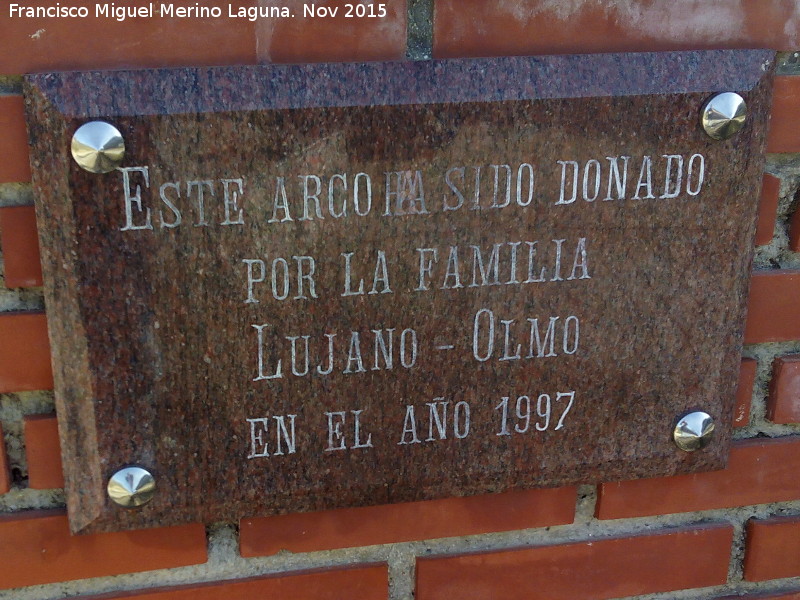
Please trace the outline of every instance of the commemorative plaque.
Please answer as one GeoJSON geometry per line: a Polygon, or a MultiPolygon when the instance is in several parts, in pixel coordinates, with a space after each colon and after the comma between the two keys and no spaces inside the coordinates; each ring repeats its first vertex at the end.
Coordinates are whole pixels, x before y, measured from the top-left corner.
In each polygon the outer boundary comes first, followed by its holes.
{"type": "Polygon", "coordinates": [[[71,524],[78,533],[496,492],[516,488],[597,482],[722,468],[728,452],[771,90],[772,54],[763,50],[505,58],[478,60],[37,74],[26,80],[27,109],[60,430],[71,524]]]}

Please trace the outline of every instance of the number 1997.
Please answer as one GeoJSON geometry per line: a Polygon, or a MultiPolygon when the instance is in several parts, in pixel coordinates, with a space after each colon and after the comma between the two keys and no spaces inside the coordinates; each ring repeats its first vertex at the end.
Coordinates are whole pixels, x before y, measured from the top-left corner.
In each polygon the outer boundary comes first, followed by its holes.
{"type": "Polygon", "coordinates": [[[557,392],[554,400],[548,393],[541,393],[536,400],[535,405],[530,396],[524,395],[517,397],[516,402],[512,403],[509,396],[502,397],[502,401],[495,408],[501,415],[500,431],[495,435],[502,436],[512,435],[512,431],[518,433],[523,434],[530,431],[532,424],[536,431],[559,430],[565,426],[565,418],[572,408],[575,397],[575,391],[557,392]]]}

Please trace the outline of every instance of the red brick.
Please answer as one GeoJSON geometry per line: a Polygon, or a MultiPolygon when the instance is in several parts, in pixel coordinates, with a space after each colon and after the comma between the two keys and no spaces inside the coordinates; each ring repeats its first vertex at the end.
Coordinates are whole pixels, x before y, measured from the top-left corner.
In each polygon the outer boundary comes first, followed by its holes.
{"type": "Polygon", "coordinates": [[[113,593],[82,598],[85,600],[113,600],[117,599],[152,600],[250,600],[259,599],[268,600],[281,598],[296,600],[386,600],[388,596],[388,575],[385,565],[346,568],[337,570],[315,571],[214,583],[156,589],[138,592],[113,593]]]}
{"type": "Polygon", "coordinates": [[[61,459],[57,420],[55,415],[32,415],[24,418],[24,434],[26,454],[28,466],[28,486],[33,489],[51,489],[64,487],[64,480],[61,459]]]}
{"type": "Polygon", "coordinates": [[[603,2],[554,2],[550,0],[517,0],[513,2],[486,2],[482,0],[436,0],[435,10],[433,52],[436,57],[485,56],[634,51],[657,51],[687,49],[763,47],[789,51],[800,46],[800,21],[794,0],[716,0],[712,5],[702,2],[683,3],[672,0],[650,0],[646,2],[607,3],[603,2]]]}
{"type": "Polygon", "coordinates": [[[42,276],[38,238],[34,206],[0,207],[0,238],[4,262],[5,274],[5,284],[7,288],[36,287],[42,285],[42,276]]]}
{"type": "Polygon", "coordinates": [[[735,442],[731,452],[728,466],[725,470],[664,478],[645,479],[604,484],[600,486],[596,515],[600,519],[616,519],[744,506],[800,499],[800,479],[796,476],[800,469],[800,435],[774,439],[759,438],[735,442]]]}
{"type": "Polygon", "coordinates": [[[70,535],[67,518],[62,510],[50,511],[36,511],[0,516],[0,588],[4,589],[112,575],[199,564],[207,561],[205,527],[199,524],[168,528],[78,536],[70,535]]]}
{"type": "MultiPolygon", "coordinates": [[[[131,18],[121,22],[111,19],[94,17],[94,3],[82,3],[90,7],[90,18],[3,18],[3,50],[0,54],[0,74],[17,74],[42,71],[121,68],[130,67],[202,66],[228,64],[251,63],[255,62],[255,39],[253,22],[240,18],[172,18],[155,15],[151,18],[131,18]]],[[[255,5],[255,0],[230,2],[234,7],[255,5]]],[[[150,4],[140,0],[116,5],[137,6],[150,4]]],[[[223,7],[223,14],[227,14],[227,3],[216,2],[210,5],[223,7]]],[[[27,4],[42,7],[53,3],[40,1],[27,4]]]]}
{"type": "Polygon", "coordinates": [[[773,364],[773,373],[770,385],[770,391],[767,403],[767,418],[773,422],[783,424],[800,423],[800,353],[776,358],[773,364]]]}
{"type": "Polygon", "coordinates": [[[761,581],[791,577],[800,576],[800,517],[775,517],[767,519],[754,519],[748,522],[746,535],[747,539],[744,566],[744,578],[749,581],[761,581]]]}
{"type": "Polygon", "coordinates": [[[750,412],[753,390],[757,369],[757,361],[751,358],[743,358],[740,370],[736,396],[736,402],[734,412],[734,427],[743,427],[749,424],[750,416],[750,412]]]}
{"type": "Polygon", "coordinates": [[[748,305],[748,312],[744,338],[745,344],[796,340],[800,339],[800,278],[800,270],[781,270],[757,271],[752,275],[748,305]]]}
{"type": "Polygon", "coordinates": [[[14,312],[0,314],[0,393],[37,390],[49,390],[53,388],[53,379],[50,360],[50,349],[46,318],[43,312],[14,312]]]}
{"type": "Polygon", "coordinates": [[[452,498],[420,502],[246,519],[240,522],[240,546],[242,556],[248,557],[274,554],[284,549],[293,552],[304,552],[458,536],[573,523],[576,497],[576,488],[560,488],[511,492],[463,498],[452,498]]]}
{"type": "Polygon", "coordinates": [[[417,560],[417,600],[442,600],[456,598],[463,600],[498,598],[510,600],[599,600],[725,584],[727,577],[733,530],[728,524],[678,529],[655,535],[596,540],[562,545],[417,560]]]}
{"type": "Polygon", "coordinates": [[[755,245],[762,245],[769,244],[773,238],[778,206],[781,180],[766,172],[763,176],[759,207],[759,211],[755,241],[755,245]]]}
{"type": "MultiPolygon", "coordinates": [[[[0,158],[0,183],[19,182],[29,182],[31,177],[26,127],[25,123],[23,98],[19,95],[0,96],[0,158]]],[[[0,63],[4,58],[5,52],[0,52],[0,63]]],[[[4,29],[8,21],[4,20],[4,29]]]]}
{"type": "Polygon", "coordinates": [[[767,143],[767,151],[777,153],[800,152],[800,122],[797,118],[797,108],[800,103],[800,76],[781,76],[775,78],[772,113],[767,143]]]}
{"type": "Polygon", "coordinates": [[[336,17],[316,18],[303,16],[303,6],[308,3],[301,0],[284,0],[278,3],[264,3],[287,7],[295,18],[260,19],[256,27],[258,57],[261,62],[287,63],[398,60],[405,57],[407,37],[407,9],[405,0],[399,0],[384,3],[388,16],[381,18],[347,18],[343,2],[330,0],[313,3],[318,7],[340,7],[336,17]]]}
{"type": "Polygon", "coordinates": [[[0,425],[0,494],[5,494],[10,490],[12,481],[9,466],[2,427],[0,425]]]}

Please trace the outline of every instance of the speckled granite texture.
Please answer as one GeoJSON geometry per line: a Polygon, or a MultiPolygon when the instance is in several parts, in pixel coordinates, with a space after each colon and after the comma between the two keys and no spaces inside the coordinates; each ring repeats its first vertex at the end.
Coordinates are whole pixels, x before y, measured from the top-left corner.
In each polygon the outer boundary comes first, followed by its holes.
{"type": "Polygon", "coordinates": [[[491,492],[514,488],[603,481],[721,468],[727,456],[771,89],[772,54],[765,51],[717,51],[451,61],[40,74],[27,77],[26,98],[57,400],[71,522],[74,531],[100,531],[491,492]],[[96,117],[116,124],[126,140],[125,170],[96,176],[78,169],[68,153],[74,129],[96,117]],[[716,91],[739,91],[749,104],[748,125],[731,141],[713,142],[698,125],[701,106],[716,91]],[[106,480],[118,467],[135,463],[153,470],[159,486],[155,501],[139,510],[121,510],[105,498],[106,480]],[[671,442],[671,430],[683,412],[700,408],[713,415],[719,428],[712,446],[693,454],[681,453],[671,442]]]}

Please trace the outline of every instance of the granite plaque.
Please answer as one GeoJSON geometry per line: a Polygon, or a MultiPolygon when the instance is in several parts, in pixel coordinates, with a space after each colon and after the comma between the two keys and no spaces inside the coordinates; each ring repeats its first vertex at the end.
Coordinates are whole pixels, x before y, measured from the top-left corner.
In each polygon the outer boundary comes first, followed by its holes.
{"type": "Polygon", "coordinates": [[[481,59],[477,60],[38,74],[27,77],[26,96],[60,431],[71,525],[78,533],[397,502],[719,469],[728,453],[771,90],[772,54],[764,50],[481,59]],[[119,169],[102,175],[81,170],[69,152],[76,128],[98,119],[120,130],[127,150],[119,169]],[[746,126],[729,140],[712,140],[699,122],[706,100],[725,91],[738,92],[747,102],[746,126]],[[105,494],[109,477],[130,464],[153,473],[158,488],[152,502],[135,509],[119,508],[105,494]],[[679,451],[671,437],[679,417],[698,408],[712,415],[717,427],[713,443],[698,452],[679,451]]]}

